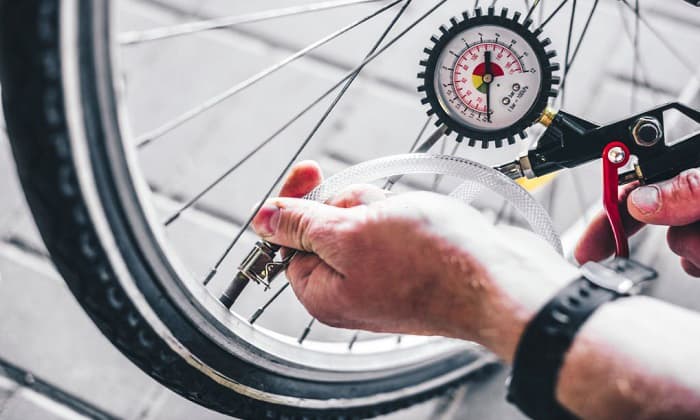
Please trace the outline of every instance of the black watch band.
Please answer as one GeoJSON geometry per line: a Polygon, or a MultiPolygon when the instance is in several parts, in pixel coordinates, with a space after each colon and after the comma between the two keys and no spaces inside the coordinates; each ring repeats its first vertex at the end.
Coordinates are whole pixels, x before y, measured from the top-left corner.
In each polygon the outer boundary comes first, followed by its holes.
{"type": "Polygon", "coordinates": [[[589,263],[582,267],[583,277],[569,284],[547,303],[529,323],[520,339],[514,360],[512,373],[508,385],[508,401],[516,405],[523,413],[536,420],[550,419],[555,420],[576,418],[557,402],[555,395],[558,375],[565,356],[581,326],[602,305],[621,297],[636,294],[643,283],[656,277],[656,272],[630,260],[617,259],[605,264],[589,263]]]}

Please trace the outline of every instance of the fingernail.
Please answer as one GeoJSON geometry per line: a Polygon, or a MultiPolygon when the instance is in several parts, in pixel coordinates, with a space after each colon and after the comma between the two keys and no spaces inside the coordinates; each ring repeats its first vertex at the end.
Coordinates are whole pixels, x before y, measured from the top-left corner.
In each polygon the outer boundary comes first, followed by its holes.
{"type": "Polygon", "coordinates": [[[659,189],[655,186],[644,186],[637,189],[631,193],[631,200],[633,205],[643,214],[652,214],[657,212],[661,206],[661,198],[659,189]]]}
{"type": "Polygon", "coordinates": [[[255,220],[255,231],[262,236],[271,236],[275,234],[279,225],[280,215],[280,209],[276,206],[270,204],[266,204],[261,207],[255,220]]]}

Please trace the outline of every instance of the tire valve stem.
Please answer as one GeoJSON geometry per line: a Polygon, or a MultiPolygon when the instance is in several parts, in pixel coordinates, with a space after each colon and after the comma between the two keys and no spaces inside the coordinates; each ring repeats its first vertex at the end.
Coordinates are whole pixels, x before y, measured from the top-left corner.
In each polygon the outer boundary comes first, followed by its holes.
{"type": "Polygon", "coordinates": [[[238,272],[234,279],[223,293],[219,299],[223,305],[230,309],[248,284],[252,281],[265,287],[265,291],[269,289],[272,282],[279,274],[285,270],[294,254],[290,253],[287,257],[280,261],[275,261],[276,256],[281,247],[265,241],[259,241],[241,263],[238,268],[238,272]]]}

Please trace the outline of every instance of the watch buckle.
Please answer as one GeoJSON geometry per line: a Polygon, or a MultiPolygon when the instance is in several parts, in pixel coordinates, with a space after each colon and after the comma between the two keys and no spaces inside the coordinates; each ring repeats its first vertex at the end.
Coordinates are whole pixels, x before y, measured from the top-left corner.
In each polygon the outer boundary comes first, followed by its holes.
{"type": "Polygon", "coordinates": [[[640,293],[646,283],[657,278],[658,274],[655,270],[630,259],[618,258],[604,264],[593,262],[588,262],[580,268],[584,277],[594,284],[600,287],[611,291],[620,295],[636,295],[640,293]]]}

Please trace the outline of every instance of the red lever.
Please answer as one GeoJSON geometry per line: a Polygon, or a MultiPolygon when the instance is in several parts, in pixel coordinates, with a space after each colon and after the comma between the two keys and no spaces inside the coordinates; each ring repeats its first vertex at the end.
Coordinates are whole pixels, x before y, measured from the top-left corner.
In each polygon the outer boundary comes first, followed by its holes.
{"type": "Polygon", "coordinates": [[[624,229],[619,202],[619,177],[618,170],[626,165],[630,159],[630,152],[628,147],[622,142],[615,141],[608,144],[604,150],[602,157],[603,165],[603,204],[615,238],[616,252],[616,257],[628,258],[630,253],[629,248],[628,239],[624,229]]]}

